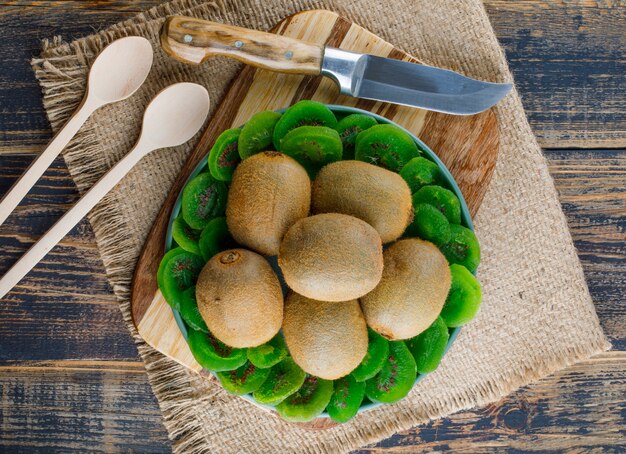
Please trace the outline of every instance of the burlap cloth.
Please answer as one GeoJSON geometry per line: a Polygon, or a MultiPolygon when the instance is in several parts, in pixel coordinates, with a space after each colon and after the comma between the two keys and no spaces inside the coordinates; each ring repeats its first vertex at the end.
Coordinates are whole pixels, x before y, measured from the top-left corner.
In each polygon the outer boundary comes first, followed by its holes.
{"type": "MultiPolygon", "coordinates": [[[[484,257],[478,273],[485,292],[481,312],[463,331],[437,371],[420,383],[405,400],[362,414],[348,424],[322,431],[311,431],[285,423],[187,370],[151,349],[139,338],[130,320],[129,288],[135,263],[153,220],[195,139],[183,147],[158,151],[144,160],[88,215],[110,280],[129,328],[134,335],[176,452],[296,452],[347,451],[443,415],[492,402],[521,386],[610,347],[599,324],[551,177],[544,159],[529,126],[516,91],[496,107],[501,137],[501,148],[495,175],[475,222],[484,257]]],[[[63,155],[80,191],[86,190],[131,147],[138,134],[143,109],[156,92],[175,81],[195,81],[208,88],[214,110],[240,65],[226,59],[214,59],[198,68],[170,61],[159,49],[157,35],[164,16],[180,13],[266,30],[288,15],[305,9],[324,8],[334,10],[426,62],[460,71],[470,76],[493,81],[511,81],[511,75],[480,0],[353,0],[345,1],[323,0],[249,0],[204,3],[198,0],[179,0],[160,6],[101,32],[66,45],[59,38],[45,44],[42,56],[32,62],[44,92],[44,104],[53,128],[57,131],[81,100],[89,64],[107,43],[124,35],[142,35],[152,40],[156,59],[150,76],[139,92],[128,100],[97,111],[63,155]]]]}

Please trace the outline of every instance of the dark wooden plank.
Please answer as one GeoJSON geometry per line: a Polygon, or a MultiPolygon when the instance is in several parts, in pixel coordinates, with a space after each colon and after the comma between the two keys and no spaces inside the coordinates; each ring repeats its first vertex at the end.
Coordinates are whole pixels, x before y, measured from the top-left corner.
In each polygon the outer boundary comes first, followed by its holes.
{"type": "Polygon", "coordinates": [[[118,361],[51,361],[40,363],[20,363],[0,366],[0,452],[149,452],[154,453],[169,452],[171,448],[158,406],[148,383],[143,364],[118,361]]]}
{"type": "Polygon", "coordinates": [[[403,452],[408,453],[442,451],[460,453],[475,453],[500,451],[525,452],[584,452],[595,449],[599,452],[624,452],[626,448],[626,378],[626,352],[610,352],[573,366],[522,389],[493,404],[481,409],[462,412],[388,438],[370,448],[358,451],[362,453],[403,452]]]}
{"type": "MultiPolygon", "coordinates": [[[[94,242],[93,233],[87,221],[83,221],[26,276],[13,291],[0,301],[1,322],[0,327],[0,363],[7,360],[20,360],[85,358],[137,359],[136,348],[124,324],[120,310],[106,278],[101,260],[94,242]]],[[[78,199],[77,191],[60,157],[54,163],[18,208],[0,228],[0,274],[8,269],[46,229],[78,199]]],[[[26,154],[10,155],[0,153],[0,194],[4,193],[34,157],[26,154]]]]}
{"type": "Polygon", "coordinates": [[[499,0],[485,0],[484,2],[498,37],[503,45],[531,124],[543,147],[583,147],[592,148],[607,147],[626,148],[626,99],[624,87],[626,34],[623,27],[626,22],[626,3],[622,0],[527,0],[521,1],[499,0]]]}

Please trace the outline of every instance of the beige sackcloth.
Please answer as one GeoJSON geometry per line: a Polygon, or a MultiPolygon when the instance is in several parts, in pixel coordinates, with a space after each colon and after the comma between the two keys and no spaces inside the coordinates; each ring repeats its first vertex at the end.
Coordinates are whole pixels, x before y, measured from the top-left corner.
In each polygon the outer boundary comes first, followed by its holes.
{"type": "MultiPolygon", "coordinates": [[[[158,151],[145,158],[89,215],[103,261],[128,326],[134,336],[176,452],[306,452],[347,451],[452,412],[485,405],[541,377],[610,347],[599,324],[546,162],[528,124],[517,92],[511,93],[496,108],[501,138],[501,148],[495,174],[475,221],[483,257],[478,274],[485,294],[479,315],[462,332],[437,371],[418,384],[404,400],[360,415],[347,424],[317,432],[286,423],[160,355],[140,339],[130,320],[129,288],[136,261],[154,218],[180,168],[198,137],[182,147],[158,151]]],[[[174,82],[191,81],[207,86],[214,110],[241,65],[218,57],[198,67],[184,65],[167,58],[159,48],[157,37],[164,16],[181,13],[266,31],[288,15],[307,9],[332,9],[429,64],[446,67],[480,79],[503,82],[513,79],[480,0],[295,0],[251,0],[204,2],[197,0],[175,0],[91,36],[66,44],[59,39],[46,43],[41,57],[32,62],[43,90],[45,107],[54,131],[59,129],[81,100],[90,63],[106,44],[125,35],[141,35],[150,39],[155,50],[154,68],[144,86],[132,98],[97,111],[63,155],[80,191],[85,191],[132,146],[138,135],[143,108],[160,89],[174,82]]]]}

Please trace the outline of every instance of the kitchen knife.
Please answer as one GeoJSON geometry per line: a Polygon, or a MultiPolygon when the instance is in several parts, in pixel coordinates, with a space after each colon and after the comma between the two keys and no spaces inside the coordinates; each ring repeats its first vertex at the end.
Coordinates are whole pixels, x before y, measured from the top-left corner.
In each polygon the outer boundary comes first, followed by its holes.
{"type": "Polygon", "coordinates": [[[328,76],[337,83],[341,93],[350,96],[405,105],[452,114],[467,115],[478,113],[494,105],[507,94],[512,84],[486,82],[472,79],[452,71],[429,66],[365,54],[356,53],[273,34],[182,16],[174,16],[167,19],[161,33],[161,44],[164,51],[173,58],[186,63],[199,64],[211,56],[219,55],[233,58],[256,67],[284,73],[328,76]]]}

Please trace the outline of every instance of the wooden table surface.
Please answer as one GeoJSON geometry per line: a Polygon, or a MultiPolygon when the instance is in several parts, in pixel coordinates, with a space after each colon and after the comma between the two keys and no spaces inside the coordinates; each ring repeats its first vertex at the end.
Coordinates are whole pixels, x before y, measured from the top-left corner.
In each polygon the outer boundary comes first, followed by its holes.
{"type": "MultiPolygon", "coordinates": [[[[484,0],[489,14],[506,52],[531,123],[548,159],[602,325],[613,344],[613,350],[571,367],[520,390],[487,408],[463,412],[389,438],[362,452],[436,450],[477,452],[500,450],[626,450],[626,155],[626,1],[616,0],[484,0]]],[[[143,367],[107,282],[90,227],[84,220],[0,303],[0,451],[117,451],[168,452],[171,447],[143,367]]],[[[42,105],[40,91],[28,63],[39,51],[41,39],[60,34],[67,40],[86,35],[157,4],[156,0],[113,1],[0,1],[0,195],[5,193],[52,136],[42,105]]],[[[53,222],[77,200],[77,192],[62,159],[58,159],[0,230],[0,273],[7,269],[53,222]]]]}

